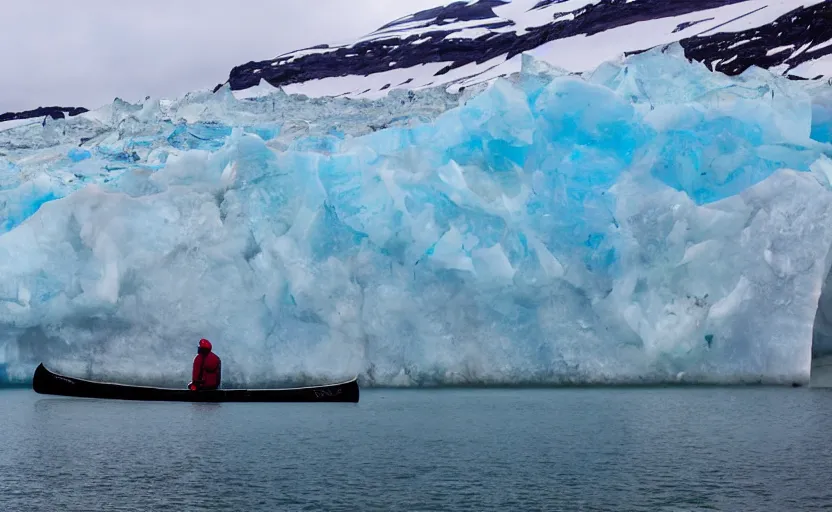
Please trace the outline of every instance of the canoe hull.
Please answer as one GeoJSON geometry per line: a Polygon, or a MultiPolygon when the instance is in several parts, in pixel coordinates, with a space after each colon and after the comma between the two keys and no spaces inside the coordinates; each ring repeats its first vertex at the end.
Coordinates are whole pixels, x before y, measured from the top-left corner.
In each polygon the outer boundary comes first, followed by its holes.
{"type": "Polygon", "coordinates": [[[35,371],[32,385],[35,392],[41,394],[85,398],[111,399],[143,401],[202,402],[344,402],[358,403],[359,399],[359,388],[356,379],[337,384],[297,388],[275,389],[225,389],[205,391],[192,391],[185,389],[158,388],[97,382],[59,375],[47,369],[44,365],[40,364],[35,371]]]}

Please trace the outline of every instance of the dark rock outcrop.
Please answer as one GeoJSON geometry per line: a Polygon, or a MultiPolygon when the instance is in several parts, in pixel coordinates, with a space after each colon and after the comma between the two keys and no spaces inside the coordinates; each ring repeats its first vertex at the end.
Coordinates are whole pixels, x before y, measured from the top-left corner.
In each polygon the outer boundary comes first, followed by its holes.
{"type": "Polygon", "coordinates": [[[31,110],[20,112],[9,112],[4,114],[0,114],[0,122],[46,117],[50,117],[54,119],[61,119],[78,115],[87,112],[88,109],[81,107],[64,107],[52,106],[50,107],[41,107],[31,110]]]}

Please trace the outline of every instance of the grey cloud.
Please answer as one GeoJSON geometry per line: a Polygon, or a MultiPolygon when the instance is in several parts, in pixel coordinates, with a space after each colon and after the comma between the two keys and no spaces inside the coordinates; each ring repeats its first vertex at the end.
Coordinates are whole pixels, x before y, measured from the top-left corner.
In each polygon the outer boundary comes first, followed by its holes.
{"type": "Polygon", "coordinates": [[[83,106],[94,108],[119,97],[134,101],[148,96],[176,96],[191,90],[209,88],[224,81],[233,66],[252,60],[268,59],[289,51],[316,44],[349,42],[394,19],[444,2],[440,0],[248,0],[225,0],[27,0],[8,3],[2,7],[3,28],[0,32],[0,112],[33,108],[43,105],[83,106]]]}

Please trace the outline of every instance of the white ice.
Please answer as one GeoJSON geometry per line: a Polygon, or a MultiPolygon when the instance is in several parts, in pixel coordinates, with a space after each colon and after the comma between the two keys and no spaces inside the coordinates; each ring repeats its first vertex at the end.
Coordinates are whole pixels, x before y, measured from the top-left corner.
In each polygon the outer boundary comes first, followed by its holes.
{"type": "Polygon", "coordinates": [[[580,78],[527,58],[520,73],[498,80],[480,94],[456,97],[438,89],[409,94],[399,91],[376,101],[294,98],[281,92],[239,101],[225,88],[217,94],[195,93],[175,101],[120,102],[76,118],[20,127],[0,133],[0,323],[0,362],[9,378],[24,378],[40,360],[72,374],[125,381],[187,380],[188,365],[198,338],[209,337],[224,360],[224,376],[233,383],[255,385],[278,380],[322,381],[360,374],[365,383],[408,386],[464,383],[785,382],[808,380],[814,317],[828,269],[832,238],[829,145],[819,138],[830,132],[822,92],[757,69],[731,79],[686,60],[678,48],[605,63],[580,78]]]}

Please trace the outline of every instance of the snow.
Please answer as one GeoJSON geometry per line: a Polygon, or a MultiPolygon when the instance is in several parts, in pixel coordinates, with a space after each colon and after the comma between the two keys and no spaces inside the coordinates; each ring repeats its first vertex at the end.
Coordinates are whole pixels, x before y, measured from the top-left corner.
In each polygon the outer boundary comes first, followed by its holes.
{"type": "Polygon", "coordinates": [[[774,48],[771,49],[767,51],[766,55],[768,56],[775,55],[775,54],[789,50],[793,50],[794,49],[794,45],[785,45],[787,46],[782,46],[774,48]]]}
{"type": "Polygon", "coordinates": [[[729,64],[738,58],[738,57],[739,56],[735,55],[730,58],[724,61],[723,64],[725,65],[729,64]]]}
{"type": "Polygon", "coordinates": [[[401,38],[403,39],[410,36],[440,31],[452,31],[457,30],[461,31],[467,29],[475,28],[482,24],[482,20],[469,20],[438,26],[430,25],[418,26],[405,29],[387,30],[377,33],[373,33],[358,40],[357,42],[373,41],[386,39],[401,38]]]}
{"type": "Polygon", "coordinates": [[[768,23],[797,6],[792,2],[771,3],[762,1],[749,1],[694,13],[696,18],[715,18],[711,20],[693,25],[674,34],[673,29],[695,16],[690,15],[653,19],[604,31],[591,36],[582,35],[551,41],[529,52],[538,59],[574,72],[580,72],[592,69],[604,62],[619,57],[626,51],[653,47],[670,43],[678,39],[709,32],[717,28],[721,31],[737,31],[762,24],[768,23]],[[766,5],[751,21],[736,21],[724,26],[726,21],[766,5]]]}
{"type": "Polygon", "coordinates": [[[454,77],[460,77],[447,88],[450,92],[456,92],[462,87],[468,87],[475,85],[492,82],[497,78],[519,72],[521,69],[522,58],[515,58],[503,61],[503,57],[499,57],[486,62],[480,65],[476,66],[477,74],[471,74],[469,70],[474,69],[472,65],[463,66],[451,72],[456,71],[454,77]],[[463,71],[468,71],[467,76],[463,76],[463,71]]]}
{"type": "Polygon", "coordinates": [[[0,131],[8,130],[16,127],[34,123],[41,122],[42,118],[38,117],[39,118],[33,118],[16,120],[12,120],[0,122],[0,131]]]}
{"type": "Polygon", "coordinates": [[[267,96],[276,92],[280,88],[276,88],[263,79],[261,79],[258,85],[244,90],[236,91],[232,92],[235,97],[240,100],[267,96]]]}
{"type": "Polygon", "coordinates": [[[475,28],[470,28],[464,29],[454,33],[448,35],[443,39],[475,39],[482,36],[492,33],[490,30],[480,27],[475,28]]]}
{"type": "MultiPolygon", "coordinates": [[[[605,63],[579,78],[525,56],[520,72],[464,99],[450,95],[442,87],[411,93],[396,91],[373,101],[288,96],[281,90],[239,101],[229,90],[133,105],[121,101],[85,115],[0,132],[0,364],[11,379],[25,378],[40,360],[62,372],[125,382],[169,378],[185,381],[195,341],[206,336],[223,357],[230,382],[249,386],[282,379],[320,383],[359,374],[365,383],[387,385],[669,382],[682,378],[695,382],[807,382],[814,320],[832,256],[832,167],[827,146],[809,137],[832,128],[824,91],[756,69],[733,79],[686,60],[678,46],[605,63]]],[[[371,88],[361,77],[345,77],[342,88],[371,88]]],[[[481,66],[517,66],[498,59],[481,66]]],[[[461,81],[473,68],[452,78],[461,81]]]]}
{"type": "Polygon", "coordinates": [[[398,33],[412,29],[430,26],[437,18],[431,18],[433,19],[428,19],[410,22],[396,24],[395,26],[388,28],[378,30],[372,33],[375,35],[387,35],[395,32],[398,33]]]}
{"type": "Polygon", "coordinates": [[[814,0],[798,2],[791,0],[780,0],[772,2],[767,0],[752,0],[723,7],[709,11],[699,11],[702,13],[718,11],[720,16],[719,23],[709,22],[702,26],[715,25],[711,29],[696,33],[706,34],[718,27],[719,32],[740,32],[770,23],[778,18],[799,7],[823,3],[824,0],[814,0]]]}
{"type": "Polygon", "coordinates": [[[449,62],[438,62],[425,64],[408,68],[399,68],[366,76],[346,76],[307,81],[302,83],[286,85],[283,89],[290,94],[304,94],[311,97],[326,97],[344,95],[352,97],[378,98],[386,95],[386,91],[381,89],[387,84],[398,85],[412,78],[416,78],[408,84],[410,88],[421,88],[430,85],[435,79],[432,75],[450,64],[449,62]]]}
{"type": "Polygon", "coordinates": [[[816,45],[811,47],[808,51],[811,52],[815,52],[822,49],[832,45],[832,39],[831,39],[827,41],[816,45]]]}
{"type": "Polygon", "coordinates": [[[811,43],[806,43],[796,50],[790,55],[789,60],[791,60],[797,57],[807,50],[811,45],[811,43]]]}
{"type": "Polygon", "coordinates": [[[729,49],[734,49],[748,43],[752,41],[753,39],[749,40],[741,40],[734,43],[727,48],[729,49]]]}
{"type": "Polygon", "coordinates": [[[790,72],[796,75],[808,77],[810,78],[818,76],[832,76],[832,55],[826,55],[826,56],[810,61],[806,62],[794,67],[790,72]]]}
{"type": "MultiPolygon", "coordinates": [[[[504,56],[500,56],[490,60],[480,63],[470,63],[453,69],[449,71],[443,76],[446,83],[465,83],[466,79],[475,78],[481,79],[485,73],[493,68],[500,68],[503,72],[507,71],[502,67],[506,61],[504,56]]],[[[519,67],[512,70],[519,71],[519,67]]]]}
{"type": "MultiPolygon", "coordinates": [[[[537,59],[572,72],[587,72],[610,60],[620,58],[625,52],[642,50],[674,42],[680,39],[725,32],[736,32],[769,24],[797,7],[819,4],[822,0],[809,0],[797,4],[790,0],[750,0],[678,16],[650,19],[603,31],[589,36],[581,35],[553,40],[528,52],[537,59]],[[681,24],[698,22],[674,33],[681,24]]],[[[513,33],[522,37],[529,29],[558,21],[567,22],[575,18],[574,11],[600,3],[600,0],[571,0],[553,3],[538,9],[533,9],[539,0],[515,0],[494,8],[494,18],[458,21],[444,25],[435,25],[436,19],[413,21],[402,19],[400,24],[371,33],[358,42],[396,40],[434,33],[433,37],[422,37],[411,43],[417,45],[429,42],[437,47],[437,54],[442,55],[442,43],[455,40],[479,38],[491,34],[513,33]],[[497,28],[488,28],[493,24],[508,21],[512,24],[497,28]]],[[[290,85],[289,92],[308,94],[313,97],[336,96],[380,98],[391,89],[400,87],[413,90],[446,84],[449,91],[456,91],[462,86],[493,81],[496,77],[519,71],[521,58],[519,54],[506,61],[505,54],[486,65],[474,63],[465,66],[465,73],[456,72],[435,76],[435,72],[451,63],[410,67],[405,71],[392,70],[364,76],[333,76],[290,85]],[[475,69],[483,76],[472,76],[469,69],[475,69]]],[[[826,43],[809,48],[807,43],[798,48],[788,45],[768,50],[769,57],[792,49],[791,60],[806,51],[810,52],[823,47],[826,43]]],[[[707,61],[709,67],[733,62],[739,56],[731,54],[707,61]]],[[[806,64],[795,69],[810,70],[823,68],[823,64],[806,64]]],[[[760,38],[735,42],[728,49],[738,47],[760,38]]],[[[785,65],[778,68],[781,72],[799,73],[785,65]]]]}
{"type": "Polygon", "coordinates": [[[511,31],[519,35],[526,33],[531,28],[546,25],[554,19],[569,19],[568,13],[590,5],[598,4],[602,0],[570,0],[552,4],[540,9],[532,10],[539,0],[515,0],[493,9],[498,17],[510,20],[514,23],[514,26],[497,29],[497,31],[511,31]]]}

